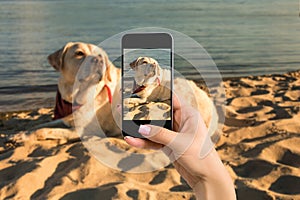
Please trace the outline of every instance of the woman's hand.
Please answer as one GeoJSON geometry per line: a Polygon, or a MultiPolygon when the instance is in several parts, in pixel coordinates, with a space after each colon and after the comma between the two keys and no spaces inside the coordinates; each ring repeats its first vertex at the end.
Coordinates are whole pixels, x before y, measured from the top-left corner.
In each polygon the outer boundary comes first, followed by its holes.
{"type": "Polygon", "coordinates": [[[207,140],[208,132],[200,113],[190,106],[182,104],[175,96],[173,103],[174,111],[174,132],[161,127],[150,125],[141,125],[139,129],[139,133],[146,137],[148,140],[127,136],[124,138],[127,143],[135,147],[142,148],[160,149],[161,148],[170,159],[179,173],[193,189],[199,199],[212,199],[220,200],[225,199],[227,200],[236,199],[233,184],[231,179],[220,159],[210,140],[207,140]]]}

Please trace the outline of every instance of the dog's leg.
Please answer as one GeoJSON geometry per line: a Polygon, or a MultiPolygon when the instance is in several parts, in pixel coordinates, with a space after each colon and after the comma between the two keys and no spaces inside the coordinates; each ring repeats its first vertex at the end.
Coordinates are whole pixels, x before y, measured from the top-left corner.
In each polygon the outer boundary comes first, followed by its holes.
{"type": "Polygon", "coordinates": [[[56,128],[41,128],[43,129],[39,129],[32,133],[37,140],[59,140],[65,142],[76,140],[79,140],[79,136],[76,132],[76,131],[72,129],[56,128]]]}
{"type": "Polygon", "coordinates": [[[28,131],[23,131],[16,134],[11,137],[8,141],[12,142],[15,144],[22,144],[25,142],[35,142],[47,140],[54,140],[58,141],[59,144],[64,144],[69,142],[78,141],[81,139],[74,129],[56,128],[42,128],[36,130],[32,132],[28,131]]]}
{"type": "Polygon", "coordinates": [[[57,119],[59,120],[56,120],[49,122],[38,125],[32,128],[34,129],[31,130],[35,130],[43,128],[68,128],[70,127],[66,125],[62,119],[57,119]]]}
{"type": "Polygon", "coordinates": [[[127,107],[137,106],[141,104],[143,104],[147,102],[146,99],[136,98],[128,98],[124,99],[124,104],[127,105],[129,106],[127,107]]]}
{"type": "Polygon", "coordinates": [[[68,116],[67,117],[38,125],[26,131],[23,131],[16,134],[9,138],[9,141],[11,141],[14,143],[22,143],[25,141],[30,141],[35,142],[33,141],[50,140],[56,140],[61,144],[71,141],[75,141],[79,140],[79,136],[74,129],[70,128],[74,125],[73,119],[73,115],[72,114],[68,116]]]}
{"type": "Polygon", "coordinates": [[[73,119],[73,115],[71,115],[73,114],[69,115],[61,119],[59,119],[49,122],[38,125],[32,128],[31,131],[32,131],[43,128],[69,128],[73,127],[74,124],[73,119]]]}

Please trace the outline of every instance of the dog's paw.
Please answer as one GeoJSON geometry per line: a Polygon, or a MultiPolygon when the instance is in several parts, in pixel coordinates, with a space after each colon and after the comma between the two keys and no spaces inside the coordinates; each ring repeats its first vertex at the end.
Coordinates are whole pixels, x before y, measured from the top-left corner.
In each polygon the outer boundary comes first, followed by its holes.
{"type": "Polygon", "coordinates": [[[132,99],[136,99],[134,98],[127,98],[125,99],[124,100],[124,106],[127,108],[131,108],[136,106],[139,104],[137,102],[132,99]]]}
{"type": "Polygon", "coordinates": [[[41,128],[43,129],[38,129],[34,131],[23,131],[16,134],[15,134],[9,138],[9,142],[10,141],[14,143],[23,143],[27,141],[31,141],[46,140],[48,136],[47,132],[44,130],[47,128],[41,128]]]}
{"type": "Polygon", "coordinates": [[[141,104],[145,103],[145,100],[144,99],[136,98],[127,98],[125,99],[124,100],[124,105],[126,108],[130,108],[138,106],[141,104]]]}
{"type": "Polygon", "coordinates": [[[36,140],[42,141],[45,140],[54,140],[58,142],[60,144],[62,144],[73,141],[79,141],[80,139],[79,135],[77,134],[75,130],[70,129],[58,128],[41,128],[43,129],[39,129],[32,133],[35,136],[36,140]]]}
{"type": "Polygon", "coordinates": [[[50,132],[49,130],[51,129],[47,128],[42,128],[38,129],[31,134],[34,135],[36,139],[37,140],[41,140],[39,141],[44,140],[50,139],[48,138],[49,136],[49,132],[50,132]]]}
{"type": "Polygon", "coordinates": [[[8,136],[6,143],[9,144],[13,145],[14,146],[18,146],[22,145],[26,142],[31,140],[30,135],[27,131],[22,131],[20,132],[19,132],[10,136],[9,138],[8,136]]]}

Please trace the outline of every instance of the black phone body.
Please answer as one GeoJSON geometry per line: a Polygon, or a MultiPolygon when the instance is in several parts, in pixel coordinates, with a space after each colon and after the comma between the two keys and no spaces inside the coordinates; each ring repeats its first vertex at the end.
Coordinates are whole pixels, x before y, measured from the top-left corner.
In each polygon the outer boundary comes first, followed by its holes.
{"type": "Polygon", "coordinates": [[[130,136],[142,138],[144,137],[138,133],[139,126],[143,124],[148,124],[160,126],[172,130],[173,122],[173,105],[172,101],[173,81],[173,39],[171,35],[167,33],[130,33],[132,34],[127,34],[122,37],[122,120],[122,132],[123,136],[130,136]]]}

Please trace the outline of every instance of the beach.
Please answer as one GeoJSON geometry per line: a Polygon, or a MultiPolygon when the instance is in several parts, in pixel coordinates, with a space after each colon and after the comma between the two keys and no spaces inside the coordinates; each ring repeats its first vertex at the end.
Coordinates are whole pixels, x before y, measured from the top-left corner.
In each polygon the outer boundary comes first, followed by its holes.
{"type": "MultiPolygon", "coordinates": [[[[21,109],[35,109],[45,106],[50,107],[56,91],[56,86],[59,74],[47,61],[48,55],[63,47],[66,43],[79,41],[98,45],[106,51],[115,66],[121,67],[119,41],[108,44],[106,40],[122,32],[132,29],[146,27],[158,27],[179,31],[193,39],[204,48],[215,63],[222,77],[239,77],[243,76],[282,73],[295,70],[299,68],[300,29],[297,1],[276,0],[276,2],[255,0],[251,1],[234,0],[230,1],[190,1],[174,0],[171,5],[158,2],[133,0],[129,1],[116,1],[102,0],[101,2],[93,0],[88,3],[69,0],[71,1],[0,1],[0,22],[2,30],[0,34],[0,112],[17,111],[21,109]],[[151,12],[145,13],[144,8],[151,8],[151,12]],[[78,20],[78,12],[82,16],[78,20]]],[[[199,79],[199,75],[193,66],[180,55],[175,54],[174,59],[175,70],[189,79],[195,80],[199,79]]],[[[185,52],[193,59],[198,58],[203,63],[202,57],[195,57],[195,50],[187,44],[180,46],[180,51],[185,52]]],[[[201,68],[201,72],[205,72],[208,78],[216,74],[210,66],[201,68]]]]}
{"type": "MultiPolygon", "coordinates": [[[[159,1],[106,1],[70,1],[0,1],[0,95],[0,199],[163,199],[195,199],[194,194],[172,165],[151,172],[136,174],[113,169],[98,160],[84,145],[79,139],[65,140],[39,140],[37,131],[31,134],[29,130],[38,125],[52,121],[58,79],[60,75],[48,62],[47,56],[63,47],[66,43],[79,41],[94,44],[104,49],[115,66],[121,67],[121,50],[120,41],[112,39],[122,32],[132,29],[147,27],[160,27],[181,32],[191,38],[193,43],[176,43],[181,39],[175,37],[174,71],[200,85],[200,76],[210,79],[221,76],[226,94],[224,125],[216,148],[235,185],[238,199],[244,200],[253,199],[300,200],[300,113],[300,83],[299,70],[300,28],[298,1],[277,0],[273,1],[245,1],[241,0],[221,1],[189,1],[175,0],[170,3],[159,1]],[[204,48],[200,54],[190,44],[195,43],[204,48]],[[190,63],[191,59],[201,65],[190,63]],[[183,52],[188,56],[183,56],[178,53],[183,52]],[[201,75],[195,67],[201,70],[201,75]]],[[[130,152],[144,152],[127,146],[123,139],[114,138],[100,153],[115,151],[115,155],[120,155],[115,147],[121,147],[130,152]]],[[[142,118],[148,109],[141,107],[130,113],[130,118],[142,118]]],[[[153,105],[153,109],[160,111],[160,116],[164,116],[168,110],[165,105],[153,105]]],[[[215,94],[217,106],[223,105],[218,95],[219,89],[209,88],[215,94]]]]}
{"type": "MultiPolygon", "coordinates": [[[[300,100],[300,71],[290,72],[291,73],[254,76],[227,79],[222,82],[226,91],[225,122],[216,148],[226,168],[234,181],[238,198],[242,200],[265,199],[272,199],[293,200],[300,199],[300,100]]],[[[195,199],[194,194],[171,164],[159,170],[145,173],[132,173],[122,172],[108,167],[97,160],[82,144],[80,140],[76,140],[68,142],[62,142],[55,140],[27,140],[20,138],[17,142],[13,142],[10,138],[35,126],[52,120],[53,108],[49,107],[43,107],[33,110],[6,112],[0,113],[0,199],[153,199],[195,199]]],[[[124,145],[124,140],[115,138],[115,144],[124,145]]]]}

